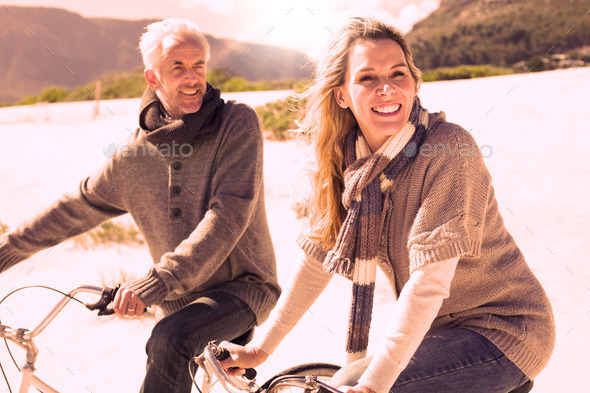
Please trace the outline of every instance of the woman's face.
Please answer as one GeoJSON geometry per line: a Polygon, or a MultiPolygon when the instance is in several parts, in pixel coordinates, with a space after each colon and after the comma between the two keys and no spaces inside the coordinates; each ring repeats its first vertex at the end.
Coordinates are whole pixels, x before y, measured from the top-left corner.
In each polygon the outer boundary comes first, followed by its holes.
{"type": "Polygon", "coordinates": [[[346,72],[344,85],[334,88],[334,94],[339,105],[344,108],[350,108],[357,121],[362,132],[373,152],[377,151],[389,137],[398,133],[408,121],[416,93],[416,84],[411,74],[403,52],[399,44],[389,39],[358,41],[351,49],[348,68],[346,72]]]}

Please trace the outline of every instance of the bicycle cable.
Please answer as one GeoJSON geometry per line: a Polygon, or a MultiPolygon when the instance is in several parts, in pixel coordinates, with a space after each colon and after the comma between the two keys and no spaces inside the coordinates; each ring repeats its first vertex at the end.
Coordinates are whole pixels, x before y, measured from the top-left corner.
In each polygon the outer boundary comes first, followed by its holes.
{"type": "Polygon", "coordinates": [[[189,362],[188,366],[189,370],[189,373],[194,386],[198,391],[199,393],[203,393],[202,392],[195,380],[197,375],[196,375],[198,371],[199,367],[199,366],[195,361],[194,363],[196,364],[196,368],[194,372],[193,371],[191,367],[192,362],[193,364],[193,360],[192,358],[189,362]]]}
{"type": "Polygon", "coordinates": [[[0,364],[0,369],[2,372],[4,378],[6,382],[7,386],[9,390],[9,393],[12,393],[12,390],[8,381],[8,379],[5,372],[3,367],[1,363],[0,364]]]}
{"type": "MultiPolygon", "coordinates": [[[[83,305],[85,303],[81,301],[73,296],[54,288],[46,286],[40,285],[33,285],[29,286],[25,286],[11,291],[5,297],[0,300],[1,305],[7,298],[15,293],[20,291],[24,289],[39,288],[50,290],[56,292],[77,302],[83,305]]],[[[4,342],[8,352],[15,366],[19,372],[22,372],[16,361],[8,345],[8,340],[4,337],[4,342]]],[[[0,361],[0,368],[2,371],[3,376],[8,387],[10,393],[12,392],[8,379],[5,373],[0,361]]],[[[1,325],[1,319],[0,322],[1,325]]]]}

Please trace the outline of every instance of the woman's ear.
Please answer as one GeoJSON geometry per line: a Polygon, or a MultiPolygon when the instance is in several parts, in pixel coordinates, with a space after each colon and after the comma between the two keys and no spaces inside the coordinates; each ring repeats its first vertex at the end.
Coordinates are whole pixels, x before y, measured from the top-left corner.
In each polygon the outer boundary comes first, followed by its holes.
{"type": "Polygon", "coordinates": [[[342,108],[345,109],[349,107],[348,103],[347,103],[345,98],[341,87],[335,87],[333,91],[337,104],[342,108]]]}
{"type": "Polygon", "coordinates": [[[144,69],[144,76],[148,86],[154,90],[157,90],[158,86],[158,81],[154,70],[150,69],[146,69],[145,71],[144,69]]]}

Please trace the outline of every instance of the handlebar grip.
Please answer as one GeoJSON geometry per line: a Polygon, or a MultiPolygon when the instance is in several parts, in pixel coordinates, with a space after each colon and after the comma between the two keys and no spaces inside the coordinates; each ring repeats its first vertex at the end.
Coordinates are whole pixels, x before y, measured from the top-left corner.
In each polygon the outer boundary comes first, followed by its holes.
{"type": "Polygon", "coordinates": [[[216,359],[222,361],[220,360],[228,359],[226,358],[230,357],[230,353],[227,349],[218,347],[217,350],[217,352],[215,354],[216,359]]]}
{"type": "Polygon", "coordinates": [[[255,379],[257,375],[257,371],[253,368],[246,368],[243,376],[247,379],[251,381],[255,379]]]}

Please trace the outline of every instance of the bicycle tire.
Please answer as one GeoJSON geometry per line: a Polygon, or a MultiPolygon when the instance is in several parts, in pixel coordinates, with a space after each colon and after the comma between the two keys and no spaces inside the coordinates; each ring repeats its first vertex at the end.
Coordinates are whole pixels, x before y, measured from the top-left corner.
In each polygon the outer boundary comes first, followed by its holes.
{"type": "Polygon", "coordinates": [[[266,390],[270,385],[274,381],[278,378],[288,375],[304,376],[309,375],[313,375],[317,377],[321,380],[325,381],[332,377],[341,367],[340,366],[328,363],[306,363],[289,368],[275,375],[265,382],[261,387],[261,389],[266,390]]]}

